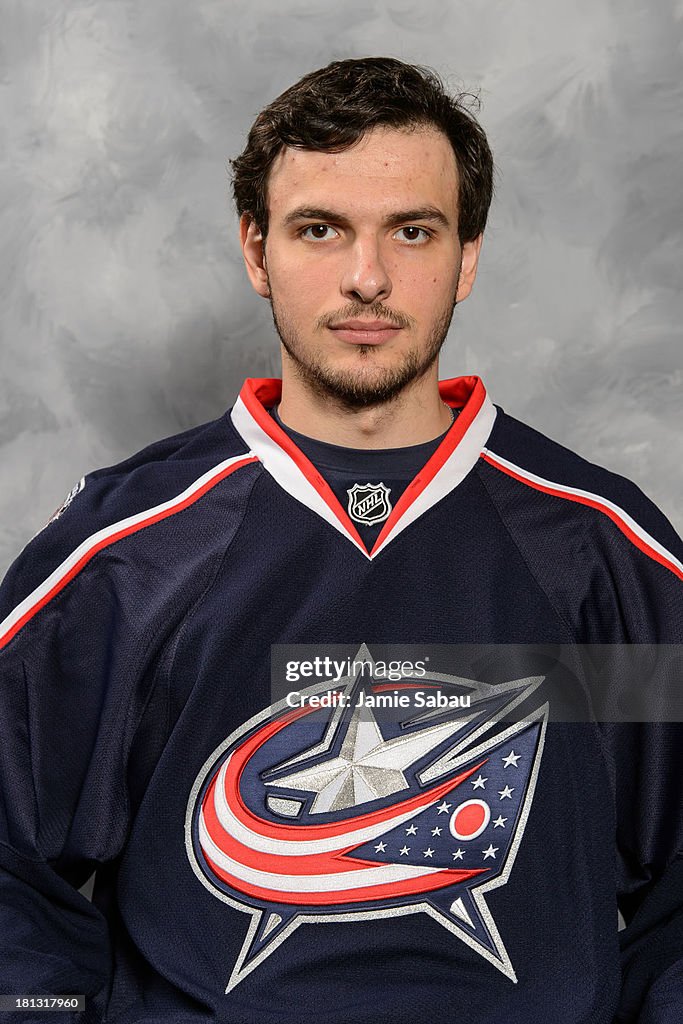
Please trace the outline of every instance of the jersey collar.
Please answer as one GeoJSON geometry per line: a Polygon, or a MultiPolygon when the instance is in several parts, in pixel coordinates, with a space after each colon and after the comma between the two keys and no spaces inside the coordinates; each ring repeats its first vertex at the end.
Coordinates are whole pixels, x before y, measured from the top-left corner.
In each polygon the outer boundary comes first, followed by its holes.
{"type": "Polygon", "coordinates": [[[278,379],[246,379],[231,414],[233,424],[245,442],[283,489],[341,533],[366,557],[373,559],[408,526],[459,485],[478,460],[491,432],[496,412],[479,377],[467,376],[439,382],[440,397],[448,405],[461,411],[434,453],[404,491],[388,518],[371,551],[365,547],[353,523],[329,485],[316,468],[269,413],[268,409],[280,401],[282,382],[278,379]]]}

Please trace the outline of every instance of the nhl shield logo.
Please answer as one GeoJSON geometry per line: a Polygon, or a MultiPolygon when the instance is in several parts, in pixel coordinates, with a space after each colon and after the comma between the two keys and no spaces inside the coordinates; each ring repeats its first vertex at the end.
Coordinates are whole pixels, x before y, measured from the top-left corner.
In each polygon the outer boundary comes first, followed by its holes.
{"type": "Polygon", "coordinates": [[[385,521],[393,509],[389,499],[390,489],[382,482],[375,484],[354,484],[347,492],[349,496],[348,509],[349,516],[355,521],[364,525],[373,525],[385,521]]]}

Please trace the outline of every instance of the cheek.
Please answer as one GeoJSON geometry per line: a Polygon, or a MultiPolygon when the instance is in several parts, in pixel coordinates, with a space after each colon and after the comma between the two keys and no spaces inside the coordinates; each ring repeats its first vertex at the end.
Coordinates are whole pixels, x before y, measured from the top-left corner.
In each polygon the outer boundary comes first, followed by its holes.
{"type": "Polygon", "coordinates": [[[321,284],[319,271],[315,271],[289,267],[281,263],[269,268],[269,280],[272,299],[281,322],[286,322],[299,331],[307,331],[320,315],[335,307],[335,297],[331,290],[329,280],[325,284],[321,284]]]}
{"type": "Polygon", "coordinates": [[[403,267],[393,276],[393,295],[394,301],[400,297],[405,303],[411,303],[414,307],[428,311],[446,304],[450,301],[454,295],[457,284],[457,276],[456,271],[450,268],[445,270],[441,268],[414,266],[416,267],[403,267]]]}
{"type": "Polygon", "coordinates": [[[314,296],[333,293],[338,286],[334,268],[325,260],[310,260],[291,262],[279,259],[274,259],[267,262],[267,267],[272,289],[279,292],[289,306],[306,305],[314,296]]]}

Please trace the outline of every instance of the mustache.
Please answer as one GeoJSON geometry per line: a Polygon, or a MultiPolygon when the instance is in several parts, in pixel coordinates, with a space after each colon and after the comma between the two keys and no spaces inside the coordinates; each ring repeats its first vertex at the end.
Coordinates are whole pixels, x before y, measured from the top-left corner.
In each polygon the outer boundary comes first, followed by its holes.
{"type": "Polygon", "coordinates": [[[398,328],[409,328],[415,326],[415,320],[406,314],[389,308],[381,303],[361,304],[356,302],[333,312],[324,314],[316,319],[315,324],[316,329],[323,329],[333,324],[354,319],[372,319],[385,321],[398,328]]]}

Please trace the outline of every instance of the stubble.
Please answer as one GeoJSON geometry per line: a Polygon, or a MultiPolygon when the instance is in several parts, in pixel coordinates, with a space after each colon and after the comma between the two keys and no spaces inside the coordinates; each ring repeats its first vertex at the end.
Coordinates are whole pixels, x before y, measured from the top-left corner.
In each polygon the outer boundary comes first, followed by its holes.
{"type": "Polygon", "coordinates": [[[355,318],[380,319],[402,328],[409,328],[416,322],[406,315],[390,309],[381,303],[353,304],[318,319],[315,325],[315,334],[320,337],[320,344],[315,350],[303,343],[296,327],[287,316],[285,305],[278,302],[271,292],[270,303],[275,328],[300,380],[318,396],[333,400],[344,408],[355,410],[379,406],[394,400],[411,384],[421,379],[437,359],[446,338],[456,304],[457,282],[451,302],[434,321],[424,348],[414,346],[405,351],[398,362],[391,366],[380,366],[378,358],[380,351],[376,346],[359,345],[357,349],[358,364],[352,369],[335,367],[325,354],[325,333],[329,324],[355,318]]]}

